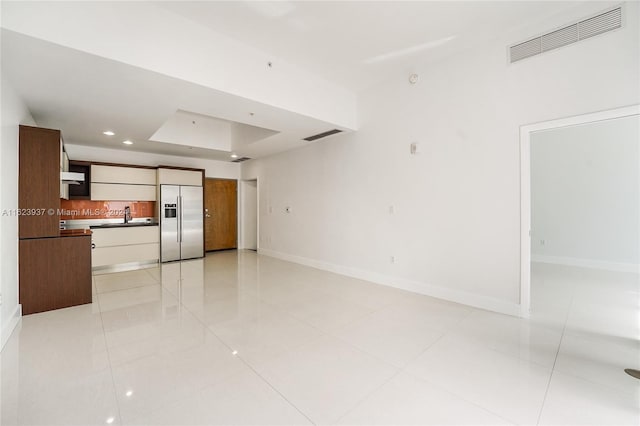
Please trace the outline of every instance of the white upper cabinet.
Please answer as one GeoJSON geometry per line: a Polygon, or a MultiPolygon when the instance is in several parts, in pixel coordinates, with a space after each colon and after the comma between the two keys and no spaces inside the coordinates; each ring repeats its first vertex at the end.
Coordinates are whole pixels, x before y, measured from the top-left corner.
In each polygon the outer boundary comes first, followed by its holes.
{"type": "Polygon", "coordinates": [[[98,183],[131,184],[144,185],[156,185],[156,170],[154,169],[116,166],[92,165],[91,168],[91,183],[98,183]]]}
{"type": "Polygon", "coordinates": [[[129,201],[156,201],[156,169],[120,166],[92,165],[91,166],[91,200],[98,200],[129,201]]]}
{"type": "Polygon", "coordinates": [[[91,183],[91,200],[112,201],[156,201],[156,185],[146,185],[122,184],[115,184],[91,183]]]}
{"type": "Polygon", "coordinates": [[[201,171],[197,171],[173,169],[158,168],[157,172],[158,180],[158,185],[168,184],[171,185],[179,185],[202,186],[203,175],[201,171]]]}

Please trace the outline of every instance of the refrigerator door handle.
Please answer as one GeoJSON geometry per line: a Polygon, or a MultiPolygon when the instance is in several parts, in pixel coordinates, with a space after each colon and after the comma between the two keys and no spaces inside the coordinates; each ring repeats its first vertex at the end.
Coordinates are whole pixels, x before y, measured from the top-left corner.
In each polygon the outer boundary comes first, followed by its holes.
{"type": "Polygon", "coordinates": [[[184,210],[183,203],[183,199],[182,195],[179,196],[180,202],[180,208],[179,212],[180,216],[179,221],[180,226],[179,233],[179,240],[182,244],[183,238],[183,223],[184,215],[183,208],[184,210]]]}
{"type": "Polygon", "coordinates": [[[182,226],[181,222],[182,216],[181,212],[182,208],[181,201],[181,197],[177,195],[177,201],[176,199],[177,205],[177,233],[176,238],[178,243],[182,242],[181,241],[181,228],[182,226]]]}

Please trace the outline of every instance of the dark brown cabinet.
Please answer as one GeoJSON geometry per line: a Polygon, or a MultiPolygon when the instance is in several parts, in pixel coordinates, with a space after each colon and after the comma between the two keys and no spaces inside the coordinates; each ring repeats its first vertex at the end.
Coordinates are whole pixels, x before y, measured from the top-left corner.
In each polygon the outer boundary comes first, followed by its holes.
{"type": "Polygon", "coordinates": [[[19,215],[19,238],[33,238],[58,236],[59,230],[60,186],[60,147],[61,135],[59,130],[48,129],[26,126],[20,126],[19,133],[19,194],[18,199],[19,215]]]}
{"type": "Polygon", "coordinates": [[[91,198],[90,194],[91,180],[90,172],[91,170],[91,163],[84,161],[69,161],[69,172],[82,173],[84,176],[84,180],[77,185],[69,185],[69,199],[79,199],[90,200],[91,198]]]}
{"type": "Polygon", "coordinates": [[[19,181],[18,195],[19,219],[19,297],[24,315],[88,303],[92,302],[91,257],[91,234],[82,230],[70,236],[61,236],[59,221],[60,198],[61,134],[59,130],[47,129],[20,125],[19,134],[19,181]]]}
{"type": "Polygon", "coordinates": [[[92,302],[91,269],[91,235],[79,236],[27,239],[19,240],[20,301],[24,315],[84,304],[92,302]]]}

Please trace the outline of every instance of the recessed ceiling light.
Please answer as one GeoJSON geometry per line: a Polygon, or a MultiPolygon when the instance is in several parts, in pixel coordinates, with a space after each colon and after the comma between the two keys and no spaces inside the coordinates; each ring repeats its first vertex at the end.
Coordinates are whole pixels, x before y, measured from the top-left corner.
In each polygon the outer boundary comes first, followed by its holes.
{"type": "Polygon", "coordinates": [[[121,143],[128,145],[132,145],[133,143],[133,142],[129,140],[126,140],[121,143]]]}
{"type": "Polygon", "coordinates": [[[109,136],[113,136],[116,134],[112,131],[104,131],[103,134],[109,136]]]}
{"type": "Polygon", "coordinates": [[[234,153],[235,154],[231,154],[230,157],[233,158],[238,158],[238,155],[234,153]]]}

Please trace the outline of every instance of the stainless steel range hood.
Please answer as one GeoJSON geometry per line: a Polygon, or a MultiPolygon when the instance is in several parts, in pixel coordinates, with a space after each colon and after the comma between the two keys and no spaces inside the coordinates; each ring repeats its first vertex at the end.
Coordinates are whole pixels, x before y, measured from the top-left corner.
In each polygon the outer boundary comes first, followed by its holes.
{"type": "Polygon", "coordinates": [[[61,183],[64,184],[68,184],[78,185],[81,183],[79,182],[84,182],[85,177],[83,173],[69,172],[61,172],[60,175],[61,183]]]}

